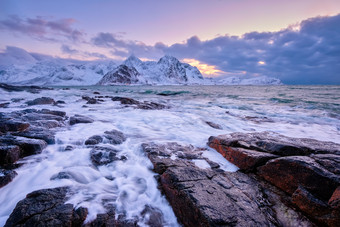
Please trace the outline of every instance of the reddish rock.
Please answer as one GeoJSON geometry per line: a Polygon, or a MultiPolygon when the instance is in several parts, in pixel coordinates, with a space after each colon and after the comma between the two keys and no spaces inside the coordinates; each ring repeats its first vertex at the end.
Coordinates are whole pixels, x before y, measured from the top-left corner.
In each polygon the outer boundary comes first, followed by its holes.
{"type": "Polygon", "coordinates": [[[15,120],[0,120],[0,132],[6,133],[7,132],[20,132],[26,130],[30,125],[29,123],[17,121],[15,120]]]}
{"type": "Polygon", "coordinates": [[[14,162],[18,161],[21,155],[21,151],[19,147],[20,146],[11,145],[7,145],[9,146],[0,146],[0,165],[16,163],[14,162]]]}
{"type": "Polygon", "coordinates": [[[309,157],[296,156],[287,157],[279,158],[271,160],[265,165],[258,168],[258,174],[271,183],[288,193],[293,194],[298,187],[301,186],[305,188],[310,192],[318,197],[327,201],[331,196],[333,192],[339,184],[339,177],[325,169],[317,163],[313,159],[309,157]]]}
{"type": "Polygon", "coordinates": [[[265,164],[268,160],[276,158],[280,157],[279,156],[257,151],[240,148],[236,148],[227,146],[220,145],[216,143],[209,143],[209,146],[213,148],[229,161],[237,166],[242,170],[246,172],[250,172],[255,170],[258,166],[265,164]]]}
{"type": "Polygon", "coordinates": [[[337,209],[340,211],[340,186],[338,187],[337,187],[335,191],[333,193],[331,197],[328,202],[328,203],[332,208],[337,209]]]}
{"type": "Polygon", "coordinates": [[[143,149],[147,154],[154,166],[154,171],[160,174],[159,181],[160,188],[162,189],[180,222],[185,226],[289,226],[312,226],[312,224],[302,216],[286,206],[271,192],[267,189],[265,189],[253,178],[241,172],[227,173],[218,168],[209,168],[203,169],[198,167],[193,163],[191,158],[202,159],[202,155],[203,149],[194,148],[193,146],[184,146],[174,143],[169,143],[164,145],[147,144],[143,144],[143,149]]]}

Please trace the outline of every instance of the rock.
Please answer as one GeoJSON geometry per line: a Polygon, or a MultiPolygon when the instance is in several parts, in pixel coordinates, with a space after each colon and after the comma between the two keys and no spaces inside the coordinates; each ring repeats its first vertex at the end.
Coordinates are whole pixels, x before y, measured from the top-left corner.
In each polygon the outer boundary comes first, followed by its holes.
{"type": "Polygon", "coordinates": [[[115,144],[119,144],[123,143],[126,139],[125,135],[121,132],[117,130],[112,130],[110,131],[105,131],[104,133],[104,137],[110,142],[108,143],[115,144]]]}
{"type": "Polygon", "coordinates": [[[245,116],[244,119],[247,120],[251,121],[255,123],[260,123],[267,122],[272,123],[275,121],[266,117],[262,117],[250,116],[245,116]]]}
{"type": "Polygon", "coordinates": [[[40,97],[42,98],[38,98],[31,101],[27,101],[26,104],[30,106],[33,105],[44,105],[53,104],[55,103],[54,99],[47,97],[40,97]]]}
{"type": "Polygon", "coordinates": [[[0,88],[5,90],[9,92],[28,91],[26,92],[34,93],[38,93],[42,90],[53,90],[49,88],[45,88],[36,86],[18,86],[10,85],[2,83],[0,83],[0,88]]]}
{"type": "Polygon", "coordinates": [[[6,185],[12,181],[17,174],[16,172],[12,170],[8,170],[0,169],[0,188],[6,185]]]}
{"type": "Polygon", "coordinates": [[[60,104],[65,104],[65,101],[59,100],[57,100],[55,104],[57,105],[60,104]]]}
{"type": "Polygon", "coordinates": [[[217,129],[223,129],[221,125],[220,127],[220,125],[209,121],[205,121],[205,123],[209,125],[211,127],[217,129]]]}
{"type": "Polygon", "coordinates": [[[20,157],[23,157],[35,154],[37,154],[41,153],[43,149],[48,145],[45,141],[37,139],[32,139],[23,137],[15,136],[0,136],[0,145],[15,145],[19,146],[21,150],[20,157]]]}
{"type": "Polygon", "coordinates": [[[75,115],[71,117],[70,118],[70,125],[73,125],[81,123],[93,123],[94,121],[94,120],[88,117],[81,115],[75,114],[77,115],[75,115]]]}
{"type": "Polygon", "coordinates": [[[138,109],[152,110],[159,109],[163,109],[167,107],[165,105],[153,102],[149,102],[145,101],[144,102],[140,102],[131,98],[121,97],[111,97],[112,101],[120,101],[121,104],[128,105],[134,105],[134,107],[138,109]]]}
{"type": "Polygon", "coordinates": [[[340,210],[340,185],[334,192],[328,202],[328,203],[332,208],[340,210]]]}
{"type": "Polygon", "coordinates": [[[106,214],[97,214],[97,216],[95,220],[90,223],[85,224],[84,227],[92,227],[105,226],[109,226],[116,227],[114,226],[121,227],[134,227],[138,226],[137,223],[138,220],[126,220],[126,218],[122,215],[118,215],[118,217],[116,220],[115,216],[116,216],[114,208],[109,208],[106,214]]]}
{"type": "Polygon", "coordinates": [[[265,165],[258,168],[258,174],[265,179],[289,194],[293,194],[298,187],[302,186],[313,194],[320,198],[328,201],[334,191],[340,183],[340,178],[334,174],[328,171],[318,164],[312,158],[308,157],[294,156],[289,157],[283,157],[268,161],[265,165]]]}
{"type": "Polygon", "coordinates": [[[14,132],[23,131],[27,129],[30,125],[29,123],[25,122],[18,121],[10,119],[9,120],[1,119],[0,120],[0,132],[6,133],[7,132],[14,132]]]}
{"type": "Polygon", "coordinates": [[[64,187],[59,188],[47,189],[38,190],[27,195],[25,199],[19,201],[8,219],[4,227],[17,226],[72,226],[72,224],[81,224],[77,226],[80,226],[85,219],[87,214],[87,209],[83,208],[75,210],[74,209],[72,204],[64,204],[67,200],[67,196],[68,188],[64,187]]]}
{"type": "Polygon", "coordinates": [[[92,136],[85,141],[85,145],[95,145],[100,143],[103,142],[103,138],[102,137],[98,135],[93,135],[95,136],[92,136]]]}
{"type": "Polygon", "coordinates": [[[334,173],[335,174],[340,175],[340,155],[326,154],[317,154],[315,155],[311,155],[311,159],[312,158],[318,163],[329,171],[334,173]]]}
{"type": "MultiPolygon", "coordinates": [[[[18,136],[29,138],[36,139],[44,140],[47,144],[55,144],[55,137],[53,132],[47,129],[46,129],[39,127],[33,127],[26,131],[17,133],[13,133],[13,135],[18,136]]],[[[47,127],[48,127],[48,125],[44,125],[47,127]]]]}
{"type": "Polygon", "coordinates": [[[191,153],[198,158],[202,158],[202,153],[205,149],[199,149],[192,146],[184,146],[174,143],[168,143],[164,145],[151,144],[142,144],[143,150],[147,155],[153,164],[155,172],[160,173],[159,182],[160,187],[166,196],[174,211],[179,221],[185,226],[283,226],[287,223],[294,223],[297,225],[312,226],[312,224],[300,214],[291,209],[284,204],[260,184],[252,177],[240,172],[228,173],[220,170],[208,168],[203,169],[196,166],[189,158],[191,153]],[[181,158],[177,154],[182,153],[181,158]]]}
{"type": "Polygon", "coordinates": [[[40,112],[38,113],[53,115],[61,117],[65,117],[66,116],[66,112],[62,111],[51,110],[47,109],[43,109],[37,112],[40,112]]]}
{"type": "Polygon", "coordinates": [[[96,100],[98,99],[92,98],[91,99],[90,98],[86,104],[95,104],[100,103],[96,100]]]}
{"type": "Polygon", "coordinates": [[[94,92],[92,93],[98,95],[101,93],[96,91],[94,92]]]}
{"type": "Polygon", "coordinates": [[[12,145],[8,145],[4,146],[0,146],[0,165],[8,164],[12,164],[19,160],[19,159],[21,155],[21,151],[19,147],[20,146],[12,145]]]}
{"type": "Polygon", "coordinates": [[[232,133],[227,135],[213,136],[209,138],[208,145],[215,144],[223,146],[237,147],[269,153],[276,155],[283,156],[309,155],[312,154],[333,154],[340,155],[340,145],[330,142],[318,141],[313,139],[297,138],[293,138],[284,136],[276,133],[270,132],[262,132],[260,133],[232,133]]]}
{"type": "Polygon", "coordinates": [[[121,104],[130,105],[135,105],[139,104],[139,101],[135,100],[131,98],[121,97],[114,97],[110,100],[115,101],[120,101],[121,104]]]}
{"type": "Polygon", "coordinates": [[[219,152],[224,157],[229,161],[234,164],[242,170],[246,172],[251,172],[255,171],[258,166],[264,165],[267,161],[271,159],[278,158],[279,156],[257,151],[240,148],[229,147],[219,146],[211,142],[210,146],[219,152]]]}
{"type": "Polygon", "coordinates": [[[64,151],[70,151],[74,149],[74,147],[70,145],[69,145],[65,147],[64,151]]]}
{"type": "Polygon", "coordinates": [[[10,102],[6,102],[4,103],[0,103],[0,108],[7,108],[10,104],[10,102]]]}
{"type": "Polygon", "coordinates": [[[108,164],[114,161],[120,160],[121,159],[117,157],[117,154],[119,151],[115,149],[107,147],[102,147],[96,146],[90,151],[90,155],[92,163],[97,166],[104,165],[108,164]]]}

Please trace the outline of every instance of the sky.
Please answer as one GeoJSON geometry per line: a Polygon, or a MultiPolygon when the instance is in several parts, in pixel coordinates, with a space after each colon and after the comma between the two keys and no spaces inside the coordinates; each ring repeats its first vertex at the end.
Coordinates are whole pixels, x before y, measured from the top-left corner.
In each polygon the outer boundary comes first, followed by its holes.
{"type": "Polygon", "coordinates": [[[112,59],[120,62],[132,54],[143,60],[156,60],[167,54],[199,68],[205,77],[230,76],[268,76],[277,77],[287,84],[340,84],[340,0],[334,0],[207,0],[120,0],[66,0],[53,1],[49,0],[0,0],[0,53],[10,55],[20,49],[30,52],[62,58],[85,60],[112,59]]]}

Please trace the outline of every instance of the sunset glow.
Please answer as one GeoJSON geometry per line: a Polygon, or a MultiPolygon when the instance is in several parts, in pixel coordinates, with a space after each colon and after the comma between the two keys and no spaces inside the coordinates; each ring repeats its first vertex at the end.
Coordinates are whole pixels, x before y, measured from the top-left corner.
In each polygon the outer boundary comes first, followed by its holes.
{"type": "Polygon", "coordinates": [[[182,61],[198,68],[203,75],[207,77],[213,77],[220,76],[220,75],[225,73],[225,72],[216,68],[216,66],[212,65],[205,64],[195,59],[182,59],[182,61]]]}

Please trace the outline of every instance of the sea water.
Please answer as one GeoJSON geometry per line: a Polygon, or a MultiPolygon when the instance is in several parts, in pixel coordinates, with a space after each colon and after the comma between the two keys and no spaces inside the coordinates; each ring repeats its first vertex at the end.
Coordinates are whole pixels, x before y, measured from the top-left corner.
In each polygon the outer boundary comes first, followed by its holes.
{"type": "MultiPolygon", "coordinates": [[[[25,164],[16,170],[18,174],[11,183],[0,189],[0,227],[4,224],[17,203],[29,193],[39,189],[69,186],[73,194],[67,202],[77,207],[88,207],[89,213],[86,222],[94,220],[97,214],[104,213],[106,205],[114,205],[118,214],[124,214],[128,218],[138,217],[147,205],[162,211],[164,218],[164,226],[178,226],[175,215],[164,197],[158,189],[151,163],[141,149],[141,144],[151,142],[161,144],[172,142],[206,148],[204,156],[218,163],[226,171],[236,171],[237,167],[228,162],[217,152],[206,145],[208,137],[235,132],[253,132],[272,131],[286,136],[309,138],[340,143],[340,86],[108,86],[102,87],[93,86],[89,87],[71,87],[67,90],[59,87],[36,94],[24,92],[7,92],[0,89],[0,102],[11,102],[9,108],[2,108],[2,113],[29,108],[42,109],[46,108],[67,112],[68,117],[78,113],[96,120],[90,124],[80,124],[59,128],[56,134],[56,144],[48,146],[41,154],[28,157],[20,161],[25,164]],[[124,162],[115,162],[95,168],[90,159],[90,148],[84,145],[85,140],[94,135],[100,135],[111,129],[119,130],[127,136],[127,140],[120,145],[112,146],[128,159],[124,162]],[[93,97],[96,90],[102,96],[113,96],[128,97],[141,101],[153,101],[169,107],[161,110],[143,110],[125,106],[108,98],[101,104],[85,105],[86,101],[82,99],[83,95],[93,97]],[[44,96],[65,101],[65,104],[59,106],[43,105],[27,107],[25,101],[44,96]],[[72,176],[70,179],[54,179],[59,172],[65,172],[72,176]],[[206,123],[211,122],[220,125],[221,129],[213,128],[206,123]],[[67,145],[74,146],[74,151],[64,151],[67,145]],[[18,98],[23,99],[17,103],[10,101],[18,98]]],[[[205,162],[197,160],[193,162],[200,168],[208,168],[205,162]]],[[[141,219],[139,225],[146,226],[146,220],[141,219]]]]}

